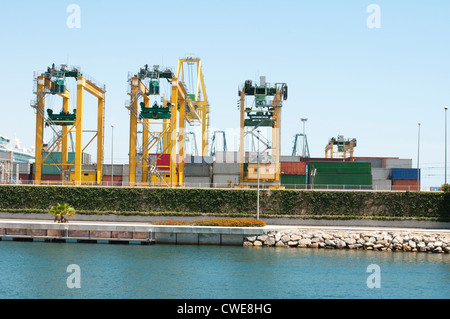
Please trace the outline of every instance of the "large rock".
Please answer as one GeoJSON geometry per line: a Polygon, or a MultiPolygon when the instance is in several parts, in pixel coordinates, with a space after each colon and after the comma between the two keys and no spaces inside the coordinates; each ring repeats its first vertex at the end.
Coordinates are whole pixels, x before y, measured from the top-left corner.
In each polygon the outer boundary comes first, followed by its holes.
{"type": "Polygon", "coordinates": [[[342,240],[338,239],[337,241],[336,239],[336,247],[339,249],[345,248],[346,246],[346,242],[342,240]]]}
{"type": "Polygon", "coordinates": [[[303,247],[303,248],[307,247],[311,245],[311,240],[309,239],[303,238],[305,239],[300,239],[298,242],[299,247],[303,247]]]}
{"type": "Polygon", "coordinates": [[[356,244],[356,239],[352,238],[344,238],[345,243],[349,245],[353,245],[356,244]]]}

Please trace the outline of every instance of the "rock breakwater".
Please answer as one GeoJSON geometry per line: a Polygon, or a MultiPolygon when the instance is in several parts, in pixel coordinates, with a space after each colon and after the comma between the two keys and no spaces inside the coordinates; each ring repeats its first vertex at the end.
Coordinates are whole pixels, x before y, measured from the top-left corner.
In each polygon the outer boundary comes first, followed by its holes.
{"type": "Polygon", "coordinates": [[[308,230],[297,229],[293,230],[268,231],[262,235],[244,237],[243,247],[265,247],[310,248],[349,249],[357,249],[387,251],[450,253],[450,234],[435,232],[431,233],[415,232],[413,229],[411,232],[379,231],[336,231],[308,230]]]}

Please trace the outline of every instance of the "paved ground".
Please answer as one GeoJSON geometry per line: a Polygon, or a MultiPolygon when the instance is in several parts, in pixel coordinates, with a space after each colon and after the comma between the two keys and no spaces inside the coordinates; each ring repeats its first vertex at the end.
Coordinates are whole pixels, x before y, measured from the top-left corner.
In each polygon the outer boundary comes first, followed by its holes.
{"type": "MultiPolygon", "coordinates": [[[[262,218],[267,224],[276,227],[282,226],[293,227],[318,227],[322,228],[326,227],[363,228],[394,228],[407,229],[411,228],[424,229],[443,229],[450,230],[450,222],[436,222],[408,220],[372,220],[368,219],[352,220],[307,219],[291,218],[262,218]]],[[[137,223],[148,223],[156,221],[169,220],[180,220],[191,221],[201,219],[212,219],[218,217],[206,216],[136,216],[114,215],[83,215],[75,215],[73,219],[69,219],[73,222],[88,222],[137,223]]],[[[53,221],[51,214],[38,214],[8,213],[0,212],[0,220],[7,219],[13,220],[17,219],[24,220],[40,220],[53,221]]]]}
{"type": "MultiPolygon", "coordinates": [[[[450,234],[450,229],[422,228],[413,227],[415,228],[401,227],[387,227],[365,226],[359,226],[319,225],[312,226],[310,225],[268,225],[263,229],[267,230],[298,229],[311,229],[330,230],[367,231],[389,231],[396,232],[407,231],[436,233],[437,232],[450,234]]],[[[79,221],[71,220],[68,225],[88,225],[92,226],[96,225],[133,226],[146,226],[151,224],[147,221],[145,222],[139,221],[130,221],[126,222],[122,221],[79,221]]],[[[14,219],[0,218],[0,223],[13,224],[29,223],[30,224],[54,224],[53,220],[23,219],[14,219]]],[[[203,226],[176,226],[177,228],[190,227],[205,227],[203,226]]],[[[163,228],[168,226],[159,226],[163,228]]]]}

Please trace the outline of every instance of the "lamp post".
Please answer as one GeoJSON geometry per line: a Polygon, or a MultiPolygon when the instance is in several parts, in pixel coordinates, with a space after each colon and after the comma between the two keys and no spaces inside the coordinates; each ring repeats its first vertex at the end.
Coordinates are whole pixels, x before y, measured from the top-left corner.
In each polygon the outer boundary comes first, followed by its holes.
{"type": "Polygon", "coordinates": [[[444,167],[445,165],[445,171],[444,184],[447,184],[447,112],[448,106],[444,106],[445,114],[445,162],[444,167]]]}
{"type": "Polygon", "coordinates": [[[306,156],[306,141],[305,128],[305,124],[308,119],[306,118],[301,118],[301,120],[303,124],[303,146],[302,157],[305,158],[306,156]]]}
{"type": "Polygon", "coordinates": [[[111,186],[113,186],[113,180],[114,176],[113,169],[113,145],[114,139],[113,134],[114,130],[114,126],[115,125],[111,124],[112,133],[111,148],[111,186]]]}
{"type": "Polygon", "coordinates": [[[257,156],[257,220],[259,220],[259,197],[260,179],[260,157],[260,130],[257,130],[258,135],[258,139],[257,156]]]}
{"type": "Polygon", "coordinates": [[[421,122],[418,122],[418,146],[417,169],[417,190],[419,193],[420,189],[420,181],[419,177],[420,177],[419,171],[419,167],[420,151],[420,130],[421,122]]]}

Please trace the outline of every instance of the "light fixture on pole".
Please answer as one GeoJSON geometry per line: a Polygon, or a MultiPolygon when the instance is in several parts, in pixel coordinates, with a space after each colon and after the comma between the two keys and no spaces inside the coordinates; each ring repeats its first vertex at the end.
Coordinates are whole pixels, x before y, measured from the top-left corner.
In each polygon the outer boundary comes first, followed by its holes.
{"type": "Polygon", "coordinates": [[[420,130],[421,122],[418,122],[418,147],[417,164],[417,190],[419,193],[420,189],[420,177],[419,168],[420,150],[420,130]]]}
{"type": "Polygon", "coordinates": [[[301,118],[301,120],[303,124],[303,146],[302,157],[305,158],[306,156],[306,141],[305,124],[308,119],[306,118],[301,118]]]}
{"type": "Polygon", "coordinates": [[[113,180],[114,176],[113,169],[113,150],[114,134],[114,126],[115,125],[111,124],[112,133],[111,144],[111,186],[113,186],[114,185],[113,180]]]}

